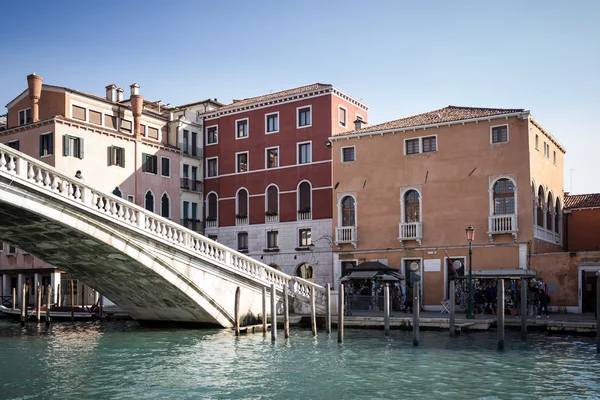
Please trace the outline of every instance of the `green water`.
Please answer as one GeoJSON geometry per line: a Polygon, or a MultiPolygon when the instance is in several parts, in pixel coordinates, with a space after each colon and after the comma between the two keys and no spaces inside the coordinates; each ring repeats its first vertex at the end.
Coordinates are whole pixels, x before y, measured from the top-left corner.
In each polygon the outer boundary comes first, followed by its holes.
{"type": "Polygon", "coordinates": [[[57,324],[48,329],[31,324],[24,328],[11,321],[0,320],[0,399],[379,399],[531,399],[600,398],[600,356],[596,356],[593,338],[531,334],[527,343],[523,343],[516,332],[508,332],[505,352],[496,351],[495,332],[466,334],[450,340],[446,332],[423,332],[419,348],[412,345],[411,332],[393,330],[388,338],[379,330],[346,330],[345,344],[339,346],[335,332],[329,338],[323,331],[314,339],[308,329],[294,328],[288,341],[281,336],[275,343],[260,333],[237,338],[228,330],[182,330],[148,329],[131,322],[57,324]]]}

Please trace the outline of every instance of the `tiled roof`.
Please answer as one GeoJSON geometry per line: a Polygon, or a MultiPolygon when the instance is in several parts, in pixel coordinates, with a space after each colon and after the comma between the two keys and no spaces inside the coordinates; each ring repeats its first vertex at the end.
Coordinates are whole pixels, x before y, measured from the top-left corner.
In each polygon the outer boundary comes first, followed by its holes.
{"type": "Polygon", "coordinates": [[[191,103],[186,103],[188,104],[179,105],[172,108],[177,109],[185,108],[205,103],[212,103],[218,106],[223,106],[223,104],[219,102],[215,99],[207,99],[205,100],[198,101],[191,103]]]}
{"type": "Polygon", "coordinates": [[[600,193],[592,193],[594,194],[589,194],[573,195],[565,194],[564,199],[564,208],[569,209],[581,208],[585,208],[600,207],[600,193]]]}
{"type": "Polygon", "coordinates": [[[258,102],[262,102],[271,100],[292,95],[305,93],[321,89],[333,88],[333,85],[327,84],[316,83],[309,85],[300,87],[260,96],[245,99],[233,102],[233,103],[225,105],[209,112],[219,111],[238,107],[258,102]]]}
{"type": "Polygon", "coordinates": [[[450,106],[440,109],[404,118],[370,126],[357,130],[339,133],[339,135],[350,135],[407,128],[425,125],[432,125],[464,120],[508,114],[513,113],[524,112],[524,109],[510,109],[488,108],[462,107],[461,106],[450,106]]]}

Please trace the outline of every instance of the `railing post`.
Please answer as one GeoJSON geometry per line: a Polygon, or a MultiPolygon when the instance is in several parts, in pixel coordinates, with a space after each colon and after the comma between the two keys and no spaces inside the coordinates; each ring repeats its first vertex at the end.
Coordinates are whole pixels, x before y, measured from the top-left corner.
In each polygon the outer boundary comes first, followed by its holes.
{"type": "Polygon", "coordinates": [[[331,333],[331,300],[330,285],[329,283],[325,285],[326,295],[326,333],[329,334],[331,333]]]}
{"type": "Polygon", "coordinates": [[[272,284],[271,287],[271,338],[274,342],[277,338],[277,326],[276,303],[276,288],[275,284],[272,284]]]}
{"type": "Polygon", "coordinates": [[[145,230],[145,214],[143,211],[139,210],[136,213],[136,218],[137,226],[143,230],[145,230]]]}
{"type": "Polygon", "coordinates": [[[81,202],[86,205],[92,205],[92,193],[90,188],[86,187],[82,187],[81,196],[81,202]]]}
{"type": "Polygon", "coordinates": [[[16,172],[19,177],[23,179],[27,180],[28,168],[28,162],[24,159],[20,157],[17,160],[16,166],[17,170],[16,172]]]}

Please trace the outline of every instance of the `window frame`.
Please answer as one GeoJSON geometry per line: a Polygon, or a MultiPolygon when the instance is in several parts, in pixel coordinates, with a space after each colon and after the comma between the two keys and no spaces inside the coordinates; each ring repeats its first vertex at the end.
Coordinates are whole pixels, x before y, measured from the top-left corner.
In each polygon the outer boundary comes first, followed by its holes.
{"type": "Polygon", "coordinates": [[[401,218],[401,223],[422,223],[423,219],[423,211],[422,194],[421,190],[417,187],[413,186],[408,186],[403,188],[402,189],[400,195],[400,202],[401,208],[400,212],[401,218]],[[415,191],[419,196],[419,221],[414,221],[408,222],[406,216],[406,197],[411,191],[415,191]]]}
{"type": "Polygon", "coordinates": [[[248,251],[249,249],[249,235],[247,231],[238,231],[236,237],[236,247],[238,251],[244,251],[242,250],[248,251]],[[245,237],[245,247],[241,247],[240,244],[240,237],[245,237]]]}
{"type": "Polygon", "coordinates": [[[346,129],[348,129],[348,112],[347,108],[341,105],[338,105],[338,125],[343,128],[346,129]],[[344,113],[344,120],[342,123],[341,116],[341,111],[345,112],[344,113]]]}
{"type": "Polygon", "coordinates": [[[279,115],[279,111],[275,112],[267,113],[265,115],[265,135],[278,133],[280,130],[279,121],[280,123],[279,115]],[[269,131],[269,124],[268,124],[270,116],[276,116],[277,124],[277,129],[272,131],[269,131]]]}
{"type": "Polygon", "coordinates": [[[265,148],[265,170],[276,169],[280,167],[280,151],[279,146],[272,146],[274,147],[269,147],[265,148]],[[277,151],[276,166],[272,167],[269,167],[269,150],[276,150],[277,151]]]}
{"type": "Polygon", "coordinates": [[[249,118],[248,117],[235,120],[235,125],[234,123],[235,129],[235,138],[236,140],[240,140],[249,138],[249,118]],[[244,136],[239,136],[239,124],[245,121],[246,130],[246,135],[244,136]]]}
{"type": "Polygon", "coordinates": [[[313,245],[312,240],[312,228],[299,228],[298,231],[298,247],[306,247],[311,246],[313,245]],[[301,233],[306,232],[310,233],[310,234],[305,245],[303,242],[303,238],[301,233]]]}
{"type": "Polygon", "coordinates": [[[63,134],[63,156],[68,157],[83,159],[84,157],[84,140],[80,137],[67,134],[63,134]],[[67,150],[66,143],[71,140],[77,141],[78,151],[74,152],[70,142],[69,142],[68,153],[67,150]]]}
{"type": "Polygon", "coordinates": [[[308,104],[310,105],[306,105],[302,106],[296,108],[296,129],[298,129],[307,128],[312,126],[313,119],[312,112],[312,105],[308,104]],[[305,125],[300,125],[300,111],[308,108],[309,112],[310,123],[305,125]]]}
{"type": "Polygon", "coordinates": [[[279,249],[279,234],[278,236],[279,231],[277,230],[267,230],[266,233],[266,248],[270,250],[275,249],[279,249]],[[270,237],[273,233],[274,234],[275,240],[275,246],[270,246],[270,237]]]}
{"type": "Polygon", "coordinates": [[[167,219],[171,220],[172,212],[172,202],[170,197],[168,193],[166,191],[161,195],[160,202],[160,216],[167,219]],[[165,197],[165,195],[168,202],[168,216],[164,216],[163,213],[163,200],[165,197]]]}
{"type": "Polygon", "coordinates": [[[534,142],[535,148],[538,152],[539,150],[539,134],[535,134],[535,140],[534,138],[535,144],[534,142]]]}
{"type": "Polygon", "coordinates": [[[219,163],[218,156],[214,156],[216,157],[212,157],[206,158],[206,166],[205,173],[206,178],[214,178],[219,177],[219,163]],[[209,166],[209,162],[213,160],[217,161],[216,162],[216,174],[214,175],[209,175],[209,170],[210,172],[209,166]]]}
{"type": "Polygon", "coordinates": [[[171,160],[169,157],[161,156],[161,177],[170,178],[171,178],[171,160]],[[168,160],[169,168],[168,175],[165,175],[164,172],[164,160],[168,160]]]}
{"type": "Polygon", "coordinates": [[[405,138],[403,142],[404,144],[404,156],[413,156],[421,154],[433,154],[439,152],[439,143],[437,134],[430,135],[426,135],[415,137],[405,138]],[[435,147],[436,147],[435,151],[423,151],[423,139],[428,139],[430,138],[435,138],[435,147]],[[410,153],[407,152],[407,142],[418,140],[419,151],[410,153]]]}
{"type": "Polygon", "coordinates": [[[118,167],[125,168],[125,149],[121,147],[112,145],[108,147],[110,152],[109,157],[109,166],[116,166],[118,167]],[[121,163],[119,164],[116,163],[117,155],[120,151],[121,155],[120,157],[121,163]]]}
{"type": "Polygon", "coordinates": [[[354,145],[350,146],[345,146],[340,148],[341,156],[341,162],[344,163],[348,163],[355,162],[356,160],[356,146],[354,145]],[[344,157],[344,151],[345,149],[349,149],[352,148],[353,150],[353,159],[351,160],[345,160],[344,157]]]}
{"type": "Polygon", "coordinates": [[[219,126],[218,124],[216,125],[205,126],[205,137],[206,137],[205,141],[205,145],[208,146],[217,145],[219,142],[219,136],[218,134],[219,126]],[[210,136],[208,130],[212,128],[215,128],[215,142],[209,142],[209,138],[210,136]]]}
{"type": "Polygon", "coordinates": [[[28,107],[17,111],[18,122],[18,126],[22,126],[32,122],[32,111],[31,107],[28,107]],[[21,123],[21,115],[22,111],[24,114],[24,121],[25,122],[21,123]],[[30,121],[28,123],[27,118],[27,111],[29,111],[29,115],[30,115],[29,119],[30,121]]]}
{"type": "Polygon", "coordinates": [[[544,157],[548,160],[550,160],[550,146],[545,140],[544,142],[544,157]]]}
{"type": "Polygon", "coordinates": [[[79,121],[88,122],[88,108],[82,105],[78,104],[72,102],[71,105],[70,115],[72,120],[73,119],[79,121]],[[84,118],[83,119],[75,117],[73,111],[75,107],[76,107],[83,110],[84,114],[84,118]]]}
{"type": "Polygon", "coordinates": [[[501,125],[496,125],[490,126],[490,143],[493,144],[499,144],[508,143],[510,139],[509,126],[509,124],[499,124],[501,125]],[[500,128],[502,127],[506,127],[506,140],[504,141],[499,141],[495,142],[494,139],[494,128],[500,128]]]}
{"type": "Polygon", "coordinates": [[[357,221],[357,203],[355,194],[345,193],[340,193],[339,197],[338,206],[338,227],[357,227],[358,222],[357,221]],[[348,197],[353,200],[353,219],[354,225],[344,225],[344,208],[343,201],[348,197]]]}
{"type": "Polygon", "coordinates": [[[241,173],[246,173],[250,172],[249,167],[249,151],[244,151],[240,152],[236,152],[235,155],[235,172],[236,174],[241,173]],[[246,154],[246,171],[240,171],[239,168],[240,167],[239,162],[239,156],[243,154],[246,154]]]}
{"type": "Polygon", "coordinates": [[[146,153],[142,153],[142,169],[144,173],[152,175],[158,175],[158,156],[156,155],[146,153]],[[156,169],[152,168],[152,171],[148,171],[146,167],[148,158],[152,158],[156,159],[156,169]]]}
{"type": "MultiPolygon", "coordinates": [[[[519,194],[517,185],[516,180],[513,176],[507,175],[501,175],[493,177],[491,180],[490,178],[489,191],[489,216],[500,215],[518,215],[518,196],[519,194]],[[496,209],[495,204],[495,189],[496,183],[502,179],[506,179],[512,182],[513,189],[514,207],[514,213],[508,214],[495,214],[496,209]]],[[[535,198],[537,199],[538,194],[536,191],[535,198]]],[[[537,206],[536,208],[533,213],[537,213],[537,206]]]]}
{"type": "Polygon", "coordinates": [[[297,147],[296,156],[296,164],[299,165],[311,164],[313,162],[312,159],[312,140],[308,140],[310,141],[297,142],[296,147],[297,147]],[[301,162],[300,155],[300,147],[303,145],[309,145],[309,161],[305,162],[301,162]]]}
{"type": "Polygon", "coordinates": [[[156,207],[156,197],[151,189],[148,189],[144,194],[144,199],[143,208],[147,211],[149,211],[155,213],[156,207]],[[154,209],[150,210],[146,208],[147,202],[146,198],[148,194],[149,192],[152,196],[153,208],[154,209]]]}

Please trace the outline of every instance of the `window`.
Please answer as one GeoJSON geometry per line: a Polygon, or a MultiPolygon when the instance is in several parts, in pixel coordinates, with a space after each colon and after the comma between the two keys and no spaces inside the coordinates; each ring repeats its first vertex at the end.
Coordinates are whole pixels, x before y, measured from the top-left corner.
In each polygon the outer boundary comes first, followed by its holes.
{"type": "Polygon", "coordinates": [[[170,158],[165,157],[161,157],[161,175],[164,177],[170,177],[170,158]]]}
{"type": "Polygon", "coordinates": [[[265,119],[266,117],[266,132],[267,134],[271,133],[275,133],[279,131],[279,113],[275,113],[271,114],[266,114],[265,119]]]}
{"type": "Polygon", "coordinates": [[[538,150],[539,150],[539,136],[537,133],[535,136],[535,149],[538,150]]]}
{"type": "Polygon", "coordinates": [[[342,150],[342,162],[351,162],[355,161],[355,147],[353,146],[351,147],[344,147],[340,150],[342,150]]]}
{"type": "Polygon", "coordinates": [[[409,190],[405,195],[404,202],[405,208],[404,223],[420,222],[420,197],[419,193],[415,190],[409,190]]]}
{"type": "Polygon", "coordinates": [[[554,203],[552,193],[548,193],[547,202],[546,223],[546,229],[550,231],[553,229],[552,225],[554,217],[553,215],[554,209],[553,211],[554,203]]]}
{"type": "Polygon", "coordinates": [[[548,160],[550,157],[550,146],[545,141],[544,143],[544,155],[548,160]]]}
{"type": "Polygon", "coordinates": [[[73,157],[80,158],[78,159],[83,159],[84,155],[84,140],[78,137],[67,135],[63,136],[64,144],[64,156],[73,157]]]}
{"type": "Polygon", "coordinates": [[[277,186],[272,185],[268,187],[266,195],[267,196],[266,201],[266,211],[267,215],[278,215],[278,199],[279,195],[277,186]]]}
{"type": "Polygon", "coordinates": [[[211,126],[206,128],[207,145],[213,144],[217,144],[218,142],[218,126],[211,126]]]}
{"type": "Polygon", "coordinates": [[[218,241],[218,235],[216,234],[209,234],[208,237],[209,239],[214,241],[218,241]]]}
{"type": "Polygon", "coordinates": [[[238,232],[237,237],[237,244],[238,250],[248,250],[248,233],[246,232],[238,232]]]}
{"type": "Polygon", "coordinates": [[[298,164],[302,164],[311,163],[312,159],[311,148],[311,142],[306,142],[308,143],[299,143],[298,146],[298,164]]]}
{"type": "Polygon", "coordinates": [[[513,182],[509,179],[504,178],[498,180],[494,185],[493,189],[494,211],[494,215],[498,215],[515,214],[515,197],[514,186],[513,182]]]}
{"type": "Polygon", "coordinates": [[[198,203],[194,202],[192,202],[191,205],[191,217],[194,221],[198,221],[199,220],[198,211],[198,203]]]}
{"type": "Polygon", "coordinates": [[[148,190],[145,195],[145,209],[149,211],[154,212],[154,197],[153,193],[149,190],[148,190]]]}
{"type": "Polygon", "coordinates": [[[104,124],[106,128],[111,128],[109,129],[117,130],[117,118],[114,116],[108,115],[104,115],[104,124]]]}
{"type": "Polygon", "coordinates": [[[189,131],[187,130],[183,130],[183,135],[182,152],[187,155],[190,153],[189,150],[189,131]]]}
{"type": "Polygon", "coordinates": [[[297,108],[297,128],[307,127],[311,126],[311,106],[307,106],[309,107],[305,107],[297,108]]]}
{"type": "Polygon", "coordinates": [[[71,115],[73,119],[77,119],[79,120],[86,121],[86,110],[85,108],[74,105],[72,105],[72,113],[71,115]]]}
{"type": "Polygon", "coordinates": [[[182,217],[185,223],[189,218],[189,204],[191,204],[187,201],[183,201],[182,211],[183,213],[182,217]]]}
{"type": "Polygon", "coordinates": [[[307,280],[314,281],[313,269],[311,265],[307,263],[303,263],[297,268],[296,273],[296,275],[301,278],[307,280]]]}
{"type": "Polygon", "coordinates": [[[201,155],[199,154],[198,141],[198,133],[196,132],[192,132],[191,135],[192,140],[191,143],[191,154],[193,157],[197,157],[201,155]]]}
{"type": "Polygon", "coordinates": [[[338,109],[338,122],[340,126],[346,128],[347,126],[347,111],[345,107],[339,106],[338,109]]]}
{"type": "Polygon", "coordinates": [[[1,242],[0,240],[0,252],[3,252],[4,250],[4,242],[1,242]]]}
{"type": "Polygon", "coordinates": [[[248,118],[240,120],[236,120],[236,139],[244,138],[248,137],[248,118]]]}
{"type": "Polygon", "coordinates": [[[237,192],[236,217],[239,218],[244,218],[248,217],[248,194],[247,190],[242,188],[237,192]]]}
{"type": "Polygon", "coordinates": [[[556,165],[556,152],[554,149],[553,154],[553,164],[556,165]]]}
{"type": "Polygon", "coordinates": [[[148,126],[147,129],[147,137],[151,139],[158,140],[159,138],[159,130],[156,128],[148,126]]]}
{"type": "Polygon", "coordinates": [[[218,158],[210,158],[212,159],[207,159],[207,177],[214,177],[218,176],[218,158]]]}
{"type": "Polygon", "coordinates": [[[17,251],[17,248],[14,246],[9,244],[8,246],[7,253],[9,255],[15,255],[17,251]]]}
{"type": "Polygon", "coordinates": [[[207,210],[206,208],[207,214],[206,219],[212,221],[216,221],[217,217],[217,209],[218,199],[216,194],[214,193],[210,193],[207,198],[207,210]]]}
{"type": "Polygon", "coordinates": [[[557,198],[556,201],[555,210],[555,214],[554,218],[555,218],[554,230],[557,234],[561,232],[561,228],[560,226],[562,222],[562,212],[559,198],[557,198]]]}
{"type": "Polygon", "coordinates": [[[279,166],[278,157],[278,146],[277,148],[273,148],[269,149],[266,150],[266,168],[276,168],[279,166]]]}
{"type": "Polygon", "coordinates": [[[492,142],[493,143],[499,143],[508,142],[508,125],[505,125],[501,126],[496,126],[491,128],[492,142]]]}
{"type": "Polygon", "coordinates": [[[115,146],[110,146],[109,149],[109,164],[110,166],[114,166],[125,167],[125,150],[126,149],[115,146]]]}
{"type": "Polygon", "coordinates": [[[419,149],[419,139],[410,139],[405,141],[406,154],[408,155],[413,154],[417,154],[420,152],[419,149]]]}
{"type": "Polygon", "coordinates": [[[100,125],[102,125],[102,113],[93,110],[89,110],[89,122],[93,124],[100,125]]]}
{"type": "Polygon", "coordinates": [[[299,184],[298,190],[298,213],[307,213],[311,211],[311,186],[309,182],[304,181],[299,184]]]}
{"type": "Polygon", "coordinates": [[[422,148],[424,153],[427,152],[433,152],[437,151],[437,138],[434,136],[430,137],[426,137],[422,138],[422,148]]]}
{"type": "Polygon", "coordinates": [[[267,248],[271,249],[275,249],[278,248],[278,231],[268,231],[267,234],[267,248]]]}
{"type": "Polygon", "coordinates": [[[537,225],[541,227],[545,226],[544,225],[544,212],[545,200],[544,191],[542,187],[540,186],[538,190],[537,205],[537,225]]]}
{"type": "Polygon", "coordinates": [[[241,153],[236,153],[236,172],[247,172],[248,170],[248,152],[245,152],[241,153]]]}
{"type": "Polygon", "coordinates": [[[308,246],[312,245],[311,232],[311,228],[306,228],[308,229],[300,229],[299,232],[299,246],[302,247],[308,246]]]}
{"type": "Polygon", "coordinates": [[[127,197],[127,201],[132,202],[130,203],[135,203],[135,200],[133,195],[128,195],[127,197]]]}
{"type": "Polygon", "coordinates": [[[132,133],[132,122],[129,120],[122,119],[121,121],[121,125],[120,129],[122,132],[131,133],[132,133]]]}
{"type": "Polygon", "coordinates": [[[32,122],[31,109],[32,108],[27,108],[29,109],[20,110],[18,113],[18,125],[24,125],[32,122]]]}
{"type": "Polygon", "coordinates": [[[18,151],[19,150],[20,144],[19,140],[14,140],[16,141],[7,142],[6,145],[11,148],[18,151]]]}
{"type": "Polygon", "coordinates": [[[165,218],[170,218],[170,200],[167,194],[165,193],[164,193],[161,198],[161,216],[165,218]]]}
{"type": "Polygon", "coordinates": [[[144,153],[142,155],[142,171],[147,173],[156,174],[158,173],[157,168],[157,162],[158,160],[157,156],[144,153]]]}
{"type": "Polygon", "coordinates": [[[355,226],[355,203],[354,198],[350,196],[347,196],[342,199],[342,226],[355,226]]]}

